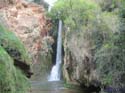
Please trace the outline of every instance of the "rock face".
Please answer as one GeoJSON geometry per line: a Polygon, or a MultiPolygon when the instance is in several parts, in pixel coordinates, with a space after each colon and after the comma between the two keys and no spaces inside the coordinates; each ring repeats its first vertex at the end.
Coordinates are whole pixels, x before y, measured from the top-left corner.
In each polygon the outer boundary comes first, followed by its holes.
{"type": "Polygon", "coordinates": [[[0,8],[2,8],[8,6],[9,4],[13,4],[14,0],[0,0],[0,8]]]}
{"type": "Polygon", "coordinates": [[[40,71],[41,68],[48,69],[51,63],[51,44],[53,43],[53,39],[52,38],[48,36],[48,32],[51,26],[50,21],[50,19],[46,18],[44,9],[43,7],[36,4],[27,2],[23,0],[15,0],[12,5],[8,5],[8,6],[1,9],[0,12],[2,18],[6,20],[5,21],[10,29],[18,36],[25,46],[29,53],[32,60],[32,64],[33,68],[36,68],[34,71],[35,71],[34,73],[40,72],[38,71],[35,70],[37,69],[39,69],[40,71]],[[35,67],[33,67],[37,65],[37,68],[35,67]]]}
{"type": "Polygon", "coordinates": [[[88,31],[92,31],[88,28],[91,28],[91,25],[88,24],[89,22],[92,23],[94,17],[92,16],[98,11],[95,11],[95,8],[99,7],[93,2],[89,2],[85,0],[77,0],[79,1],[72,0],[71,2],[63,1],[58,1],[52,9],[51,13],[53,18],[57,19],[58,10],[59,11],[63,12],[61,14],[58,18],[60,18],[63,20],[65,29],[63,46],[64,46],[64,58],[63,71],[63,75],[66,82],[73,84],[88,86],[92,85],[96,85],[98,82],[98,76],[96,73],[95,63],[93,61],[93,55],[92,44],[92,40],[88,38],[91,36],[87,35],[88,34],[92,34],[88,31]],[[92,17],[89,19],[90,15],[92,17]],[[92,11],[93,12],[88,12],[88,11],[92,11]],[[84,32],[88,32],[88,33],[87,34],[84,32]],[[70,7],[72,8],[69,8],[70,7]],[[77,10],[79,11],[76,11],[77,10]],[[92,19],[92,22],[91,21],[92,19]]]}
{"type": "MultiPolygon", "coordinates": [[[[77,38],[78,34],[71,34],[71,32],[70,31],[66,31],[64,43],[64,48],[65,54],[64,59],[63,74],[65,79],[70,83],[81,85],[84,84],[87,86],[91,85],[89,84],[95,84],[96,86],[96,82],[98,79],[98,75],[96,74],[95,65],[92,61],[92,53],[91,49],[90,45],[91,47],[91,43],[90,41],[86,41],[82,36],[79,36],[79,39],[77,38]],[[70,34],[70,39],[69,36],[69,32],[70,34]],[[80,42],[82,41],[83,43],[80,42]]],[[[83,34],[81,33],[80,33],[81,35],[83,34]]]]}
{"type": "Polygon", "coordinates": [[[31,62],[29,58],[28,54],[25,49],[23,45],[17,37],[11,32],[3,26],[2,26],[0,22],[0,44],[7,52],[13,59],[14,60],[14,64],[22,70],[26,75],[26,76],[30,77],[31,76],[30,73],[31,75],[30,70],[30,62],[31,62]],[[23,66],[21,65],[22,63],[23,65],[23,66]],[[24,69],[21,68],[23,67],[24,69]]]}
{"type": "MultiPolygon", "coordinates": [[[[61,15],[57,18],[61,18],[63,20],[65,28],[64,44],[64,57],[63,74],[65,81],[69,83],[73,83],[81,85],[84,87],[89,87],[87,88],[97,85],[103,85],[100,87],[104,88],[105,88],[106,85],[106,90],[115,89],[122,90],[119,86],[124,88],[125,84],[125,69],[124,59],[125,54],[124,47],[125,34],[124,27],[125,21],[123,21],[125,17],[125,7],[124,9],[125,1],[123,0],[91,0],[70,0],[70,2],[68,2],[64,0],[65,1],[58,1],[52,9],[51,13],[52,17],[56,19],[57,17],[58,11],[61,11],[61,15]],[[109,85],[109,89],[108,88],[109,85]]],[[[118,93],[120,93],[119,90],[118,93]]]]}

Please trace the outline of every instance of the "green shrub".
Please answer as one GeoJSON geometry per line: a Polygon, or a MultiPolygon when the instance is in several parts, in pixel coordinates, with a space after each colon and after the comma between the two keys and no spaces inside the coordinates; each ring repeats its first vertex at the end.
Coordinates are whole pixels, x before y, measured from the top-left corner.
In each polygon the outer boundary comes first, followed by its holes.
{"type": "Polygon", "coordinates": [[[22,61],[23,62],[27,62],[25,63],[30,64],[29,62],[32,62],[30,60],[27,52],[20,40],[13,34],[15,33],[13,33],[6,28],[6,27],[1,24],[0,25],[0,44],[5,50],[6,48],[6,50],[14,60],[15,59],[22,61]]]}
{"type": "Polygon", "coordinates": [[[24,74],[17,68],[14,67],[14,63],[12,59],[4,49],[0,46],[0,93],[19,93],[19,91],[23,91],[20,93],[26,93],[26,88],[27,90],[29,86],[28,81],[24,74]]]}

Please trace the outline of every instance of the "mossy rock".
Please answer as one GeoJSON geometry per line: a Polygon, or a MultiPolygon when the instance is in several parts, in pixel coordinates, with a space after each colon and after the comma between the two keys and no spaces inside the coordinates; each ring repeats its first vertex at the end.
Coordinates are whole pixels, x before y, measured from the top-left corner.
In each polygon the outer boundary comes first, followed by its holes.
{"type": "Polygon", "coordinates": [[[23,91],[20,93],[27,93],[25,92],[29,85],[26,77],[19,69],[14,66],[14,62],[13,60],[5,50],[0,45],[0,93],[19,93],[19,91],[23,91]]]}
{"type": "Polygon", "coordinates": [[[27,64],[30,64],[30,59],[27,52],[26,51],[26,50],[23,45],[21,41],[20,43],[20,40],[16,37],[14,33],[8,30],[7,28],[0,24],[0,44],[9,54],[12,58],[19,61],[24,62],[27,64]]]}

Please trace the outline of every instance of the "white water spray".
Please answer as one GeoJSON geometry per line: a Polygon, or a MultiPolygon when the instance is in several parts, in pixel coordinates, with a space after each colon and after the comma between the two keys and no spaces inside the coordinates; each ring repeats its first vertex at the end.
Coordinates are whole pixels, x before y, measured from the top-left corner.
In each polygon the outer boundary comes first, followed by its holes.
{"type": "Polygon", "coordinates": [[[49,78],[48,81],[59,81],[60,80],[61,72],[60,68],[62,61],[62,22],[63,21],[59,20],[58,33],[57,46],[56,60],[56,64],[52,67],[51,73],[49,78]]]}

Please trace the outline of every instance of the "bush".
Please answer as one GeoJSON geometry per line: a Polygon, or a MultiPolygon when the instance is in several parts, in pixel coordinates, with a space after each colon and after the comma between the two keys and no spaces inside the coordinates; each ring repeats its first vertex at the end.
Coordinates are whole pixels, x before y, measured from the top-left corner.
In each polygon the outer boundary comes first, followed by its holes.
{"type": "Polygon", "coordinates": [[[17,93],[21,91],[21,93],[26,93],[26,90],[29,86],[27,79],[23,73],[17,68],[14,67],[14,63],[12,59],[4,49],[0,46],[0,93],[17,93]]]}

